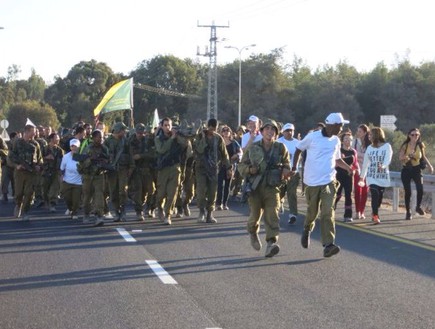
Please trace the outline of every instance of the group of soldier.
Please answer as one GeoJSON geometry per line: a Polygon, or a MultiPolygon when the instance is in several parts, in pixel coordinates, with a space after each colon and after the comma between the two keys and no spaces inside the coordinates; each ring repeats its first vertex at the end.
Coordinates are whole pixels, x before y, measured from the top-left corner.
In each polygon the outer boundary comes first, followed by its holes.
{"type": "MultiPolygon", "coordinates": [[[[264,218],[266,233],[266,256],[271,257],[278,253],[279,212],[287,192],[290,208],[289,223],[294,224],[297,215],[296,190],[300,177],[297,169],[292,169],[291,156],[296,150],[293,125],[289,123],[280,127],[273,119],[262,121],[252,114],[244,125],[232,133],[231,142],[239,145],[236,155],[230,157],[228,152],[229,142],[222,137],[217,119],[209,119],[206,124],[189,125],[185,123],[175,122],[169,117],[162,118],[157,128],[152,129],[140,123],[130,130],[122,121],[114,123],[107,134],[105,124],[100,121],[95,128],[82,122],[75,125],[71,135],[61,136],[47,128],[37,127],[29,124],[25,126],[22,137],[18,135],[11,139],[6,151],[2,151],[7,174],[2,175],[13,179],[13,191],[15,199],[14,216],[25,221],[30,220],[29,213],[32,203],[37,207],[45,205],[50,212],[56,212],[56,205],[62,193],[62,178],[65,173],[60,170],[63,155],[71,152],[81,179],[79,201],[84,213],[83,222],[101,226],[111,216],[115,222],[126,221],[126,208],[129,198],[133,203],[137,221],[144,221],[146,217],[153,218],[157,216],[164,224],[171,225],[173,219],[191,215],[189,207],[195,197],[199,211],[198,222],[216,223],[215,212],[219,172],[223,173],[226,180],[232,182],[234,196],[240,191],[249,200],[250,212],[247,226],[251,237],[251,245],[257,250],[261,250],[261,243],[258,238],[260,219],[264,218]],[[91,219],[91,214],[95,214],[95,219],[91,219]]],[[[74,219],[78,219],[76,209],[67,209],[67,213],[74,219]]],[[[227,204],[219,205],[220,209],[228,209],[227,204]]],[[[7,201],[7,189],[2,191],[7,201]]]]}

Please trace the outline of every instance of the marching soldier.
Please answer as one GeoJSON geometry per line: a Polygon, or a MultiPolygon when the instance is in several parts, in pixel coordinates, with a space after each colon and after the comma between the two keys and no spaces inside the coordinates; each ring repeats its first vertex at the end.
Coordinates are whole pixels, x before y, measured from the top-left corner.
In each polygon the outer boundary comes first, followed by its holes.
{"type": "Polygon", "coordinates": [[[17,139],[8,157],[9,165],[15,168],[15,201],[16,205],[14,211],[14,216],[19,219],[23,213],[22,221],[29,221],[30,218],[28,214],[34,193],[34,184],[40,172],[43,161],[41,150],[39,144],[34,140],[36,127],[32,125],[25,125],[23,138],[17,139]]]}
{"type": "Polygon", "coordinates": [[[83,157],[78,167],[79,173],[82,174],[82,182],[84,217],[83,223],[90,223],[91,201],[92,200],[97,217],[94,226],[99,226],[104,225],[104,184],[106,168],[109,161],[109,153],[107,147],[102,142],[103,134],[99,129],[92,132],[92,141],[83,152],[83,157]]]}
{"type": "Polygon", "coordinates": [[[107,176],[112,206],[116,214],[113,222],[126,221],[126,212],[125,208],[127,199],[128,177],[134,168],[134,163],[131,161],[128,142],[125,133],[127,126],[121,122],[117,122],[114,126],[111,135],[104,141],[104,145],[108,148],[110,157],[109,163],[113,169],[108,171],[107,176]]]}
{"type": "Polygon", "coordinates": [[[246,149],[238,168],[242,176],[247,179],[251,190],[248,199],[250,211],[247,227],[251,240],[251,244],[254,249],[259,251],[262,246],[258,235],[261,217],[263,216],[265,225],[267,247],[265,257],[272,257],[278,253],[280,249],[277,243],[279,234],[280,187],[290,175],[290,161],[289,154],[286,148],[283,144],[276,141],[278,133],[278,126],[274,120],[266,120],[261,128],[262,140],[253,143],[250,147],[246,149]]]}
{"type": "Polygon", "coordinates": [[[135,126],[135,132],[132,136],[129,143],[129,148],[131,157],[134,164],[134,169],[130,179],[129,190],[131,190],[131,194],[135,209],[137,218],[137,220],[142,221],[144,220],[143,212],[143,208],[148,198],[151,198],[155,190],[154,180],[152,178],[152,174],[151,169],[156,156],[155,151],[154,141],[152,137],[146,134],[146,128],[144,124],[140,123],[135,126]]]}
{"type": "Polygon", "coordinates": [[[213,118],[207,122],[207,129],[200,132],[194,142],[195,162],[195,169],[197,200],[200,211],[198,218],[198,222],[216,223],[217,221],[213,216],[213,212],[215,207],[217,188],[217,183],[218,171],[221,164],[228,168],[227,174],[230,178],[232,175],[232,168],[223,138],[216,132],[217,124],[217,120],[213,118]],[[207,214],[205,219],[205,210],[207,210],[207,214]]]}
{"type": "Polygon", "coordinates": [[[64,152],[59,146],[60,139],[58,133],[51,133],[48,137],[48,145],[45,149],[43,155],[44,162],[42,175],[43,183],[43,195],[45,204],[48,208],[50,212],[55,212],[58,198],[60,190],[60,166],[64,152]]]}

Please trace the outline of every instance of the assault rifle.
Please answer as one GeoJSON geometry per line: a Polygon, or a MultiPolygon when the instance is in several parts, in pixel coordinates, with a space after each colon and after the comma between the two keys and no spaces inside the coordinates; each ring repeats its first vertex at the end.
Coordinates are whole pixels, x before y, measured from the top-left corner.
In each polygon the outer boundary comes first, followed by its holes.
{"type": "Polygon", "coordinates": [[[90,159],[92,164],[96,166],[98,168],[109,171],[115,171],[115,170],[114,166],[104,161],[104,159],[92,157],[90,155],[86,154],[82,154],[74,153],[72,157],[73,160],[78,162],[82,162],[88,159],[90,159]]]}

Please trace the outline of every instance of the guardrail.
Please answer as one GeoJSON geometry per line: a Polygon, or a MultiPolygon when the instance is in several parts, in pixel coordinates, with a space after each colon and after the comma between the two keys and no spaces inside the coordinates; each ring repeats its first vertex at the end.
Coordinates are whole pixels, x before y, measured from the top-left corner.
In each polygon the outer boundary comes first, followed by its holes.
{"type": "MultiPolygon", "coordinates": [[[[397,212],[399,207],[399,200],[400,190],[404,188],[401,179],[401,172],[390,172],[391,187],[393,188],[393,211],[397,212]]],[[[435,220],[435,175],[423,175],[423,183],[424,193],[432,193],[432,205],[431,210],[432,208],[432,214],[431,218],[435,220]]],[[[414,212],[416,204],[416,196],[415,185],[412,180],[411,185],[412,190],[411,201],[411,211],[414,212]]]]}

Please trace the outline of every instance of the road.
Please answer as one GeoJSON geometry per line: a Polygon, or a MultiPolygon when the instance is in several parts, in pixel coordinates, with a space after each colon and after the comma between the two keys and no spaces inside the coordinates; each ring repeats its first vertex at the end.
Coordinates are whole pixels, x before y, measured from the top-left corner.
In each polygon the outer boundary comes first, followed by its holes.
{"type": "MultiPolygon", "coordinates": [[[[164,226],[155,218],[142,223],[133,221],[134,215],[130,208],[128,222],[119,224],[108,222],[102,228],[94,228],[66,218],[62,206],[56,214],[49,214],[43,210],[34,210],[29,224],[11,219],[12,203],[0,206],[0,303],[0,329],[57,329],[84,328],[88,329],[137,328],[407,328],[435,328],[435,239],[419,239],[418,230],[425,236],[428,230],[422,230],[422,224],[433,225],[430,219],[412,220],[412,228],[404,221],[395,226],[393,235],[388,232],[388,223],[375,229],[367,223],[337,224],[337,242],[343,250],[331,259],[323,258],[318,226],[313,233],[311,247],[307,250],[300,247],[303,215],[299,216],[297,223],[290,227],[282,214],[280,240],[281,252],[272,259],[264,257],[264,246],[260,253],[251,248],[246,230],[247,206],[232,202],[228,211],[215,212],[219,224],[198,224],[195,219],[197,211],[194,207],[191,218],[175,219],[172,226],[164,226]],[[399,228],[407,226],[407,234],[401,234],[399,228]],[[415,234],[408,240],[409,230],[415,234]]],[[[264,230],[259,234],[264,243],[264,230]]],[[[435,229],[430,225],[433,237],[435,229]]]]}

